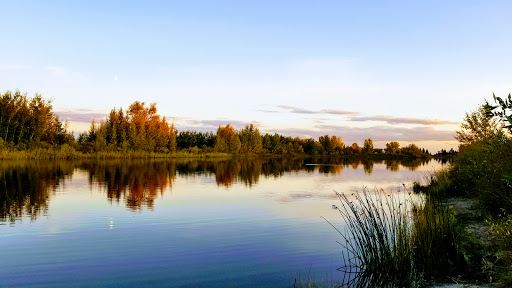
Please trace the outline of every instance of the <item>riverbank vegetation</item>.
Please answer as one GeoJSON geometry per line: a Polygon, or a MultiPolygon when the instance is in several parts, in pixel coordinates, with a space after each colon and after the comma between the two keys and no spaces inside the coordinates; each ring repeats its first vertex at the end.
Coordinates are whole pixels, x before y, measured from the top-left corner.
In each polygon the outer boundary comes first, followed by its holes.
{"type": "Polygon", "coordinates": [[[385,148],[374,148],[372,138],[365,139],[362,148],[357,142],[347,146],[338,135],[323,135],[317,139],[285,136],[277,134],[262,134],[252,123],[237,131],[232,125],[219,126],[216,132],[180,131],[164,117],[158,114],[156,105],[137,101],[129,105],[128,109],[112,109],[108,116],[97,123],[94,119],[89,130],[78,135],[77,139],[67,129],[67,125],[61,121],[54,111],[50,101],[37,94],[32,98],[26,93],[8,91],[0,95],[0,159],[27,159],[134,158],[207,157],[245,156],[249,155],[298,157],[309,156],[331,156],[351,158],[393,159],[416,158],[432,158],[431,152],[414,144],[402,147],[395,140],[387,143],[385,148]]]}
{"type": "Polygon", "coordinates": [[[343,240],[341,244],[349,251],[342,269],[358,279],[357,287],[362,287],[366,284],[397,287],[428,286],[441,283],[473,283],[504,287],[512,287],[512,176],[512,100],[509,94],[508,99],[494,98],[494,106],[487,102],[476,110],[467,114],[456,137],[460,144],[459,151],[448,168],[426,177],[426,185],[415,183],[413,187],[423,201],[417,201],[417,193],[398,201],[394,197],[377,193],[371,195],[367,191],[353,196],[340,194],[341,205],[332,208],[338,209],[347,227],[339,230],[343,240]]]}
{"type": "Polygon", "coordinates": [[[366,190],[349,195],[337,193],[341,204],[332,208],[339,211],[345,225],[345,229],[338,229],[333,225],[343,238],[340,242],[344,249],[343,258],[345,263],[339,270],[351,276],[349,287],[422,287],[427,286],[437,279],[455,275],[462,272],[465,268],[464,249],[462,241],[462,232],[450,210],[429,197],[423,198],[412,195],[407,190],[389,194],[381,190],[373,192],[366,190]]]}

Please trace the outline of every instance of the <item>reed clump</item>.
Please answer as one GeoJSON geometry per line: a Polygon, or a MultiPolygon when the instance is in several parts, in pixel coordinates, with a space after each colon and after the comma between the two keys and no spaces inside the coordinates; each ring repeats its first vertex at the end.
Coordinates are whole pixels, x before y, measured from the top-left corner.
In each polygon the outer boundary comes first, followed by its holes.
{"type": "Polygon", "coordinates": [[[344,222],[344,228],[338,228],[329,222],[338,232],[343,239],[338,243],[344,247],[343,257],[344,265],[337,270],[344,272],[348,280],[343,280],[346,286],[365,287],[371,286],[388,287],[406,287],[423,286],[434,278],[441,279],[446,276],[453,275],[464,268],[464,258],[459,244],[461,231],[457,226],[453,214],[449,209],[438,202],[432,201],[427,197],[412,194],[408,191],[391,194],[387,194],[382,190],[377,190],[372,193],[366,189],[349,195],[337,193],[341,204],[332,208],[338,210],[344,222]]]}

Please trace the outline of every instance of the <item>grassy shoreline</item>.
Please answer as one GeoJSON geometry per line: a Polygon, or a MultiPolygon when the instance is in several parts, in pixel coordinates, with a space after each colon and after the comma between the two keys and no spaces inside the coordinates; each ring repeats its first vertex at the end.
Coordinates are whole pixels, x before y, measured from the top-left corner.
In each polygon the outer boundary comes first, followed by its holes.
{"type": "Polygon", "coordinates": [[[89,152],[84,152],[77,150],[69,145],[65,144],[61,146],[46,148],[37,148],[20,150],[14,149],[0,149],[0,160],[69,160],[92,159],[180,159],[195,158],[199,159],[226,158],[307,158],[327,159],[331,158],[338,159],[373,160],[422,160],[427,161],[433,159],[448,159],[445,157],[437,157],[433,156],[425,157],[413,157],[409,155],[389,155],[385,154],[361,155],[319,155],[297,154],[279,154],[267,153],[255,154],[251,153],[245,154],[237,154],[209,151],[203,151],[199,150],[195,151],[183,150],[175,152],[159,153],[161,152],[136,151],[132,150],[126,151],[111,151],[89,152]]]}

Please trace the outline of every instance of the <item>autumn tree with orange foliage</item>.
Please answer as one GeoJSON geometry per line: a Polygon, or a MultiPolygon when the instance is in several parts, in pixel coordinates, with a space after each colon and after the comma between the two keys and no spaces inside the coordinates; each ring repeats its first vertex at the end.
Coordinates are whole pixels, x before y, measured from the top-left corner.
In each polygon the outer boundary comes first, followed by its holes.
{"type": "Polygon", "coordinates": [[[240,152],[241,144],[239,137],[234,128],[234,127],[229,124],[223,127],[221,125],[217,130],[216,138],[214,147],[217,152],[238,154],[240,152]]]}
{"type": "Polygon", "coordinates": [[[99,151],[105,150],[110,151],[144,150],[145,151],[166,153],[175,151],[176,147],[176,131],[173,124],[169,124],[165,118],[157,114],[156,103],[152,103],[147,108],[144,102],[137,101],[130,105],[126,113],[120,108],[119,110],[113,109],[105,121],[101,121],[99,125],[93,122],[89,132],[80,135],[78,142],[85,146],[89,146],[90,150],[99,151]]]}

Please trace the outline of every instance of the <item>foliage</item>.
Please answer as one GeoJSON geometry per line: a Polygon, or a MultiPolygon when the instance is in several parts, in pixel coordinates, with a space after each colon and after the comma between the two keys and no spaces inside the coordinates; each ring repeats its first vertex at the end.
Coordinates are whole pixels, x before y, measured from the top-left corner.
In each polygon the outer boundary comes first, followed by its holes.
{"type": "Polygon", "coordinates": [[[246,126],[238,132],[238,136],[240,140],[241,144],[240,153],[247,154],[257,154],[261,153],[263,148],[262,145],[262,138],[260,134],[259,129],[252,124],[246,126]]]}
{"type": "MultiPolygon", "coordinates": [[[[65,157],[60,153],[46,152],[33,156],[33,152],[18,154],[14,157],[41,157],[45,159],[66,157],[79,158],[78,153],[95,153],[101,157],[113,158],[126,157],[115,152],[123,154],[144,151],[150,153],[183,155],[213,153],[214,151],[221,153],[252,155],[269,154],[288,156],[321,156],[366,157],[372,155],[392,155],[393,158],[400,153],[398,142],[391,142],[391,150],[386,148],[386,154],[382,153],[382,149],[374,149],[372,139],[366,139],[362,148],[356,142],[347,148],[339,136],[324,135],[317,139],[284,136],[276,133],[261,135],[259,129],[250,124],[237,131],[229,124],[224,127],[219,126],[217,134],[210,132],[182,131],[178,133],[173,124],[169,124],[165,117],[158,116],[155,102],[146,106],[145,102],[135,101],[126,110],[113,108],[105,119],[98,121],[93,120],[88,131],[79,134],[76,144],[72,133],[67,132],[67,127],[52,111],[51,101],[43,99],[38,93],[32,98],[18,91],[12,93],[8,91],[0,96],[0,150],[12,152],[19,150],[38,148],[49,149],[55,145],[55,152],[61,146],[67,143],[66,149],[73,148],[65,157]]],[[[410,153],[407,157],[419,157],[410,153]]]]}
{"type": "MultiPolygon", "coordinates": [[[[471,261],[473,266],[475,262],[481,263],[481,271],[487,275],[490,282],[499,287],[510,287],[512,283],[512,219],[511,215],[512,211],[512,152],[512,141],[506,131],[499,130],[505,128],[510,131],[510,125],[500,128],[499,122],[510,123],[510,112],[511,98],[504,100],[493,95],[495,101],[498,105],[493,106],[487,103],[474,112],[467,114],[462,125],[463,130],[457,132],[457,138],[460,142],[459,151],[454,158],[451,166],[446,170],[441,171],[432,176],[428,186],[415,185],[416,190],[424,192],[431,197],[439,198],[459,196],[477,199],[483,211],[488,217],[486,222],[489,233],[489,239],[478,242],[478,247],[470,253],[465,253],[466,258],[477,259],[471,261]],[[502,111],[496,111],[499,107],[502,111]]],[[[471,240],[471,236],[465,236],[467,243],[477,242],[471,240]]]]}
{"type": "Polygon", "coordinates": [[[401,149],[401,154],[405,156],[412,157],[416,157],[418,158],[427,156],[425,150],[420,149],[417,145],[412,143],[405,147],[401,149]]]}
{"type": "Polygon", "coordinates": [[[214,147],[215,141],[215,135],[211,132],[205,132],[205,133],[193,131],[182,131],[178,133],[176,140],[177,148],[185,149],[183,148],[198,147],[203,148],[210,147],[214,147]]]}
{"type": "Polygon", "coordinates": [[[343,142],[340,137],[336,136],[323,135],[325,136],[319,136],[319,141],[323,149],[323,152],[328,155],[338,155],[343,154],[344,143],[343,142]]]}
{"type": "Polygon", "coordinates": [[[156,152],[166,153],[167,152],[174,152],[176,148],[176,131],[173,124],[168,124],[165,118],[157,114],[156,103],[151,104],[147,108],[144,102],[137,101],[130,105],[126,113],[120,108],[119,110],[113,109],[105,121],[101,121],[98,126],[93,120],[89,132],[84,133],[79,136],[78,142],[84,152],[115,151],[125,151],[130,150],[156,152]]]}
{"type": "Polygon", "coordinates": [[[507,214],[504,210],[503,213],[494,219],[489,219],[486,221],[490,227],[491,240],[490,241],[490,252],[483,260],[483,270],[488,276],[491,281],[498,287],[512,287],[512,215],[507,214]]]}
{"type": "Polygon", "coordinates": [[[349,150],[351,154],[361,154],[362,152],[362,148],[356,143],[352,143],[354,144],[350,145],[349,150]]]}
{"type": "Polygon", "coordinates": [[[364,141],[363,149],[363,153],[367,154],[369,155],[374,153],[374,148],[372,139],[369,138],[364,141]]]}
{"type": "Polygon", "coordinates": [[[493,98],[496,105],[491,105],[486,101],[483,107],[485,111],[487,117],[497,117],[501,120],[506,123],[504,128],[507,128],[512,133],[512,98],[510,93],[507,98],[503,99],[500,97],[496,97],[493,92],[493,98]],[[499,107],[502,111],[496,111],[499,107]]]}
{"type": "Polygon", "coordinates": [[[467,145],[472,144],[477,142],[488,141],[499,138],[501,133],[499,129],[499,122],[489,116],[485,107],[485,104],[476,110],[470,113],[466,113],[465,117],[461,125],[462,130],[456,132],[455,138],[463,145],[467,145]]]}
{"type": "Polygon", "coordinates": [[[385,153],[390,154],[396,154],[400,152],[400,144],[398,142],[394,141],[393,141],[389,143],[386,143],[385,153]]]}
{"type": "Polygon", "coordinates": [[[460,150],[452,165],[450,172],[450,176],[452,183],[450,190],[453,195],[469,196],[479,199],[481,204],[490,211],[495,212],[499,212],[499,208],[503,208],[510,212],[512,211],[512,187],[509,186],[507,180],[512,173],[512,141],[493,140],[488,142],[482,142],[460,147],[460,150]]]}
{"type": "Polygon", "coordinates": [[[277,134],[271,135],[267,133],[262,138],[262,142],[263,152],[267,153],[283,155],[292,156],[307,154],[308,155],[319,155],[323,153],[323,149],[320,143],[312,138],[306,139],[287,137],[277,134]]]}
{"type": "Polygon", "coordinates": [[[74,142],[74,138],[71,133],[67,133],[66,124],[62,123],[52,110],[51,101],[44,99],[39,93],[33,97],[29,97],[27,93],[21,93],[20,91],[12,92],[8,91],[0,96],[0,138],[4,142],[23,147],[37,145],[41,142],[52,145],[61,145],[74,142]]]}
{"type": "Polygon", "coordinates": [[[241,144],[239,137],[234,128],[234,127],[229,124],[223,127],[220,125],[217,131],[215,142],[215,146],[214,147],[217,152],[237,154],[240,152],[241,144]]]}

